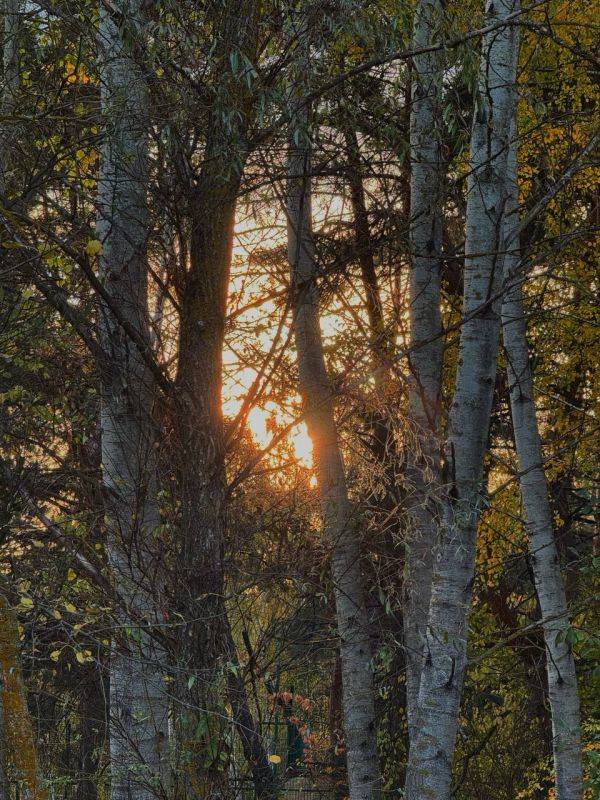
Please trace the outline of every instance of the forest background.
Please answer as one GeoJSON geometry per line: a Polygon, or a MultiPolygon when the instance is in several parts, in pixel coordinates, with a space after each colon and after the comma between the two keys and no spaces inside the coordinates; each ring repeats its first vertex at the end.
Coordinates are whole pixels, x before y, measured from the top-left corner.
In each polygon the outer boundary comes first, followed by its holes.
{"type": "Polygon", "coordinates": [[[0,124],[0,792],[1,800],[152,800],[306,795],[369,800],[378,797],[532,800],[594,798],[600,794],[598,589],[600,554],[598,459],[598,2],[437,0],[261,0],[2,0],[0,124]]]}

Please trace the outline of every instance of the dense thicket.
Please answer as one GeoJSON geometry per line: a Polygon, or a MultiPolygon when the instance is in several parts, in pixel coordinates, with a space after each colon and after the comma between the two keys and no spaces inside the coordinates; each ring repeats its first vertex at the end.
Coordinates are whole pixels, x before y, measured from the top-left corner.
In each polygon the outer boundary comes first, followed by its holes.
{"type": "Polygon", "coordinates": [[[598,5],[580,0],[454,0],[262,0],[99,0],[3,1],[1,9],[0,180],[0,799],[157,800],[284,797],[294,791],[343,798],[582,800],[600,792],[598,589],[600,554],[598,492],[598,5]]]}

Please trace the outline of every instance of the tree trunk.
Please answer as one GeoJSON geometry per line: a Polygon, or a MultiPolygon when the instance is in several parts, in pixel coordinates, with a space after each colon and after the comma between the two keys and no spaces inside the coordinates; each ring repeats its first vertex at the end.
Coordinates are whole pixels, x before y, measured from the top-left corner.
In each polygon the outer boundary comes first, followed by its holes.
{"type": "Polygon", "coordinates": [[[13,155],[12,150],[16,137],[15,128],[18,124],[16,119],[12,119],[18,99],[18,93],[20,82],[19,42],[21,25],[21,0],[3,0],[1,7],[2,13],[2,32],[3,36],[2,57],[3,64],[1,109],[3,118],[0,128],[0,195],[10,194],[11,184],[13,155]]]}
{"type": "MultiPolygon", "coordinates": [[[[2,716],[0,723],[0,732],[3,736],[2,747],[3,762],[0,767],[4,772],[8,763],[12,764],[20,796],[24,800],[45,800],[46,792],[42,785],[38,763],[33,729],[27,704],[25,687],[19,662],[18,649],[19,637],[17,619],[4,593],[0,589],[0,709],[2,716]]],[[[0,788],[8,789],[8,781],[5,773],[0,788]]]]}
{"type": "Polygon", "coordinates": [[[191,227],[190,268],[183,277],[179,300],[181,309],[177,369],[173,417],[175,471],[179,504],[179,550],[177,558],[177,600],[184,623],[181,629],[179,655],[181,678],[177,687],[179,731],[188,760],[181,777],[188,795],[226,792],[228,754],[224,729],[229,723],[224,700],[228,698],[233,714],[233,721],[253,776],[257,797],[274,797],[275,779],[249,707],[244,679],[240,676],[224,598],[223,552],[225,545],[226,509],[225,449],[222,410],[222,361],[237,194],[247,153],[246,130],[252,115],[253,98],[244,79],[234,71],[231,53],[237,50],[253,62],[258,34],[260,5],[231,0],[214,8],[216,30],[213,79],[219,87],[219,98],[209,116],[203,166],[191,203],[191,227]],[[231,120],[218,104],[226,97],[231,120]]]}
{"type": "Polygon", "coordinates": [[[390,417],[385,406],[385,395],[390,379],[391,366],[393,358],[393,339],[386,325],[380,289],[376,271],[361,167],[359,142],[351,120],[344,119],[344,110],[340,109],[348,161],[347,177],[352,209],[356,255],[360,268],[362,285],[365,293],[376,404],[381,404],[382,408],[375,408],[369,418],[372,434],[371,452],[375,461],[382,471],[385,488],[385,493],[380,503],[386,517],[392,517],[391,538],[396,540],[399,526],[399,502],[396,477],[396,469],[398,457],[390,417]]]}
{"type": "Polygon", "coordinates": [[[177,604],[184,621],[179,639],[178,664],[182,677],[176,693],[182,707],[177,709],[184,762],[181,778],[189,796],[200,795],[206,791],[224,791],[228,752],[223,750],[224,696],[226,677],[222,661],[226,652],[223,565],[225,521],[225,483],[221,397],[223,336],[235,206],[235,187],[213,188],[205,175],[193,221],[190,267],[182,293],[176,392],[173,421],[180,536],[177,576],[177,604]]]}
{"type": "Polygon", "coordinates": [[[106,716],[106,703],[105,698],[108,688],[98,665],[92,664],[86,671],[83,682],[78,691],[79,733],[79,742],[77,762],[77,783],[75,793],[75,800],[98,800],[98,774],[99,756],[105,740],[106,716]]]}
{"type": "Polygon", "coordinates": [[[579,699],[574,659],[567,635],[570,629],[566,596],[554,534],[552,515],[543,463],[543,456],[536,414],[533,381],[529,358],[525,313],[522,294],[522,282],[516,274],[520,257],[516,141],[511,148],[508,171],[511,194],[505,228],[506,253],[505,270],[507,289],[502,306],[503,339],[506,356],[512,420],[520,474],[520,485],[528,531],[531,560],[540,608],[545,643],[549,698],[552,724],[556,790],[556,800],[580,800],[582,793],[582,773],[579,699]]]}
{"type": "MultiPolygon", "coordinates": [[[[407,486],[410,526],[406,539],[404,634],[406,666],[407,713],[410,739],[414,740],[422,659],[430,597],[433,553],[440,518],[436,500],[439,487],[439,444],[438,437],[443,348],[440,302],[441,261],[443,221],[442,214],[443,171],[441,146],[442,134],[441,125],[442,55],[437,52],[416,56],[414,60],[410,133],[411,155],[410,216],[411,271],[410,276],[410,366],[409,415],[411,430],[407,462],[407,486]]],[[[442,3],[438,0],[419,0],[416,6],[413,33],[413,47],[420,48],[431,44],[442,19],[442,3]]]]}
{"type": "Polygon", "coordinates": [[[274,795],[274,778],[265,751],[251,715],[243,680],[237,674],[237,660],[224,601],[223,551],[225,543],[226,487],[224,441],[221,403],[222,359],[236,201],[240,174],[227,177],[229,170],[218,136],[207,145],[206,163],[201,176],[201,188],[193,213],[191,263],[182,292],[176,397],[173,420],[180,519],[181,546],[178,556],[178,602],[185,619],[178,660],[184,680],[178,691],[185,717],[181,731],[192,759],[183,776],[184,784],[225,788],[227,753],[217,746],[222,734],[224,698],[229,697],[235,726],[252,773],[257,797],[268,797],[274,795]],[[199,739],[195,734],[199,715],[202,719],[199,739]]]}
{"type": "Polygon", "coordinates": [[[365,303],[369,325],[370,345],[373,363],[374,383],[377,391],[381,391],[388,380],[392,355],[392,344],[390,340],[390,333],[386,328],[380,290],[376,273],[366,200],[361,170],[359,142],[351,120],[344,119],[344,110],[340,109],[348,161],[347,176],[353,215],[353,221],[356,255],[360,267],[362,283],[365,293],[365,303]]]}
{"type": "MultiPolygon", "coordinates": [[[[471,170],[468,186],[465,257],[464,313],[468,320],[462,325],[454,399],[450,414],[450,430],[444,468],[449,491],[444,506],[442,540],[433,573],[431,597],[419,695],[419,726],[410,750],[406,792],[408,800],[431,798],[446,800],[450,797],[452,769],[462,688],[466,667],[468,623],[474,575],[477,525],[483,498],[483,459],[487,444],[495,378],[500,323],[499,302],[491,300],[501,287],[503,266],[502,222],[506,198],[506,170],[508,142],[516,107],[515,79],[518,44],[517,28],[510,25],[484,37],[471,141],[471,170]]],[[[517,9],[517,0],[494,0],[486,5],[489,22],[502,19],[517,9]]]]}
{"type": "MultiPolygon", "coordinates": [[[[10,765],[18,784],[18,794],[25,800],[44,800],[46,792],[42,786],[37,757],[36,746],[19,659],[19,635],[17,618],[0,586],[0,799],[10,800],[10,765]]],[[[10,118],[15,112],[20,84],[20,68],[19,51],[21,0],[3,0],[1,5],[2,19],[2,88],[0,107],[3,119],[0,125],[0,206],[9,207],[9,200],[13,187],[13,148],[16,136],[15,128],[16,120],[10,118]]],[[[19,292],[15,286],[13,277],[9,268],[5,275],[0,271],[0,293],[4,294],[3,303],[9,317],[19,305],[19,292]]]]}
{"type": "MultiPolygon", "coordinates": [[[[341,125],[344,136],[348,163],[347,176],[353,219],[355,255],[359,265],[368,320],[374,394],[371,411],[366,415],[369,432],[367,469],[372,465],[379,477],[368,499],[369,509],[374,509],[384,524],[379,528],[377,536],[370,539],[369,548],[377,560],[388,564],[385,576],[379,575],[379,587],[386,596],[386,611],[372,591],[367,595],[367,609],[374,632],[372,648],[377,649],[377,639],[401,642],[403,629],[403,569],[398,567],[404,557],[403,534],[404,487],[400,477],[404,470],[404,458],[399,452],[392,417],[394,412],[390,405],[394,344],[393,323],[386,322],[374,255],[374,242],[371,234],[361,161],[360,145],[352,116],[347,109],[352,107],[352,98],[348,95],[345,108],[340,106],[341,125]]],[[[406,713],[406,694],[398,680],[405,672],[404,653],[394,647],[394,657],[388,666],[386,679],[396,687],[385,701],[378,696],[376,700],[376,713],[383,738],[395,741],[398,735],[396,726],[406,713]]],[[[380,771],[383,779],[390,770],[397,774],[396,751],[393,747],[392,752],[380,751],[380,771]]]]}
{"type": "Polygon", "coordinates": [[[292,301],[299,374],[299,388],[306,411],[307,429],[312,440],[324,530],[331,549],[331,573],[334,586],[342,674],[344,727],[350,800],[365,800],[376,796],[380,787],[377,759],[374,690],[369,635],[369,624],[365,603],[360,562],[360,538],[355,511],[348,497],[344,467],[335,424],[331,387],[325,364],[319,319],[317,273],[312,238],[310,171],[310,146],[293,144],[294,138],[302,140],[307,136],[307,130],[292,131],[289,164],[289,182],[287,204],[288,228],[288,256],[290,264],[292,301]]]}
{"type": "MultiPolygon", "coordinates": [[[[107,306],[101,308],[100,329],[108,364],[103,371],[101,422],[103,487],[105,496],[108,553],[114,580],[126,605],[118,611],[110,680],[110,745],[113,800],[146,800],[164,791],[168,744],[168,702],[165,690],[166,656],[157,636],[157,625],[161,623],[161,555],[157,547],[160,518],[157,500],[155,433],[152,418],[154,395],[153,380],[136,344],[126,335],[107,306]]],[[[121,0],[116,9],[125,16],[127,31],[109,8],[101,5],[99,39],[102,69],[102,108],[105,127],[98,190],[98,238],[102,245],[100,272],[111,299],[121,314],[144,340],[149,342],[146,249],[148,233],[147,204],[147,172],[148,98],[143,72],[134,59],[134,43],[143,29],[141,2],[121,0]]]]}

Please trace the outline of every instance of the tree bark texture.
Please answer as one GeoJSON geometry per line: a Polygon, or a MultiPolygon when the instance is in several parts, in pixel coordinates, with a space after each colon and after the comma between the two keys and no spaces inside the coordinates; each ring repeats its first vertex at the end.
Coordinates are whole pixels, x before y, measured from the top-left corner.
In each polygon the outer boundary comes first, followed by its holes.
{"type": "MultiPolygon", "coordinates": [[[[407,502],[409,510],[410,528],[406,536],[404,639],[406,659],[406,683],[409,738],[413,739],[415,734],[421,667],[430,597],[433,556],[439,521],[439,508],[436,501],[439,485],[439,432],[443,345],[440,302],[441,259],[443,222],[442,211],[443,174],[441,105],[442,99],[442,55],[437,52],[415,56],[412,86],[410,129],[411,163],[410,202],[410,235],[411,257],[410,286],[410,378],[409,401],[410,436],[407,463],[407,502]]],[[[442,18],[442,4],[437,0],[421,0],[416,4],[413,31],[413,47],[420,48],[433,43],[442,18]]]]}
{"type": "Polygon", "coordinates": [[[310,163],[310,146],[307,141],[306,118],[304,114],[302,119],[293,121],[288,171],[289,177],[287,201],[288,243],[295,339],[298,362],[300,392],[306,412],[306,423],[313,447],[324,532],[331,549],[331,574],[334,587],[343,687],[343,712],[349,792],[349,800],[366,800],[377,796],[380,786],[376,746],[375,695],[371,659],[368,616],[366,610],[360,560],[360,537],[356,515],[348,496],[345,473],[335,422],[331,385],[325,363],[320,326],[316,263],[312,238],[310,163]]]}
{"type": "MultiPolygon", "coordinates": [[[[518,49],[517,27],[508,25],[484,37],[471,140],[471,169],[468,184],[463,312],[467,320],[461,328],[459,355],[444,470],[447,487],[441,543],[433,570],[431,596],[419,694],[418,729],[411,745],[407,775],[406,796],[411,800],[446,800],[450,797],[452,769],[462,689],[466,666],[468,622],[474,576],[477,525],[483,502],[483,459],[487,444],[495,378],[500,324],[499,300],[492,301],[502,285],[503,265],[502,220],[505,212],[507,151],[516,107],[516,65],[518,49]]],[[[517,9],[517,0],[493,0],[486,5],[489,22],[500,21],[517,9]]]]}
{"type": "Polygon", "coordinates": [[[260,5],[235,1],[213,7],[216,41],[214,83],[218,88],[209,117],[203,165],[190,205],[191,226],[190,265],[181,283],[179,300],[181,308],[177,368],[172,418],[174,442],[174,466],[179,502],[179,544],[177,558],[177,601],[183,622],[177,655],[182,677],[177,688],[179,728],[187,758],[182,777],[187,793],[226,792],[228,753],[222,749],[222,729],[229,721],[225,713],[225,696],[231,704],[233,720],[252,774],[257,797],[268,797],[274,794],[274,776],[268,764],[267,755],[251,715],[244,681],[238,672],[237,657],[228,620],[224,594],[223,556],[225,547],[226,501],[225,450],[222,410],[222,362],[237,195],[247,153],[246,132],[252,116],[252,97],[245,75],[235,71],[230,54],[239,51],[252,63],[257,41],[260,5]]]}
{"type": "Polygon", "coordinates": [[[17,781],[20,797],[24,800],[45,800],[46,792],[42,782],[38,762],[33,728],[27,704],[26,692],[19,661],[19,636],[17,618],[4,593],[0,590],[0,711],[2,715],[0,722],[0,733],[2,737],[2,762],[0,768],[4,774],[0,787],[6,791],[9,786],[7,775],[9,763],[17,781]]]}
{"type": "MultiPolygon", "coordinates": [[[[160,643],[162,567],[159,540],[160,517],[157,496],[155,432],[153,423],[154,383],[137,347],[120,326],[106,304],[100,311],[100,326],[103,348],[107,357],[103,371],[101,421],[103,490],[105,499],[108,550],[112,576],[126,607],[117,610],[110,675],[110,739],[112,800],[146,800],[164,792],[168,750],[168,700],[166,692],[166,653],[160,643]]],[[[114,7],[100,6],[99,46],[101,63],[104,136],[99,175],[97,236],[101,244],[100,275],[115,307],[145,342],[149,342],[146,247],[148,235],[147,184],[148,91],[142,67],[137,63],[134,51],[143,34],[142,4],[136,0],[123,0],[115,5],[124,18],[116,20],[114,7]]]]}
{"type": "Polygon", "coordinates": [[[529,358],[526,321],[521,280],[517,274],[520,258],[516,140],[514,136],[507,166],[510,193],[505,224],[505,273],[507,284],[502,306],[502,327],[507,366],[512,421],[520,474],[520,486],[527,527],[533,572],[541,613],[545,645],[548,688],[552,725],[556,791],[556,800],[580,800],[582,793],[580,710],[574,658],[567,634],[570,629],[566,595],[555,538],[547,481],[543,467],[543,455],[536,413],[533,379],[529,358]]]}

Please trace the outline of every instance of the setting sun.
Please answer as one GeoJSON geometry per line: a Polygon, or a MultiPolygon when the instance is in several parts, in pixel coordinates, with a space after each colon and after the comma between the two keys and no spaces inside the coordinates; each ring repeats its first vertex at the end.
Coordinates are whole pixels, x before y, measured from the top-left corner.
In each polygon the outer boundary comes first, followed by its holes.
{"type": "MultiPolygon", "coordinates": [[[[248,427],[256,444],[262,448],[267,447],[273,436],[270,423],[271,419],[279,425],[284,421],[280,411],[274,403],[267,403],[265,408],[254,407],[248,415],[248,427]]],[[[304,466],[312,467],[312,444],[304,422],[300,422],[290,433],[288,438],[292,445],[296,459],[304,466]]]]}

